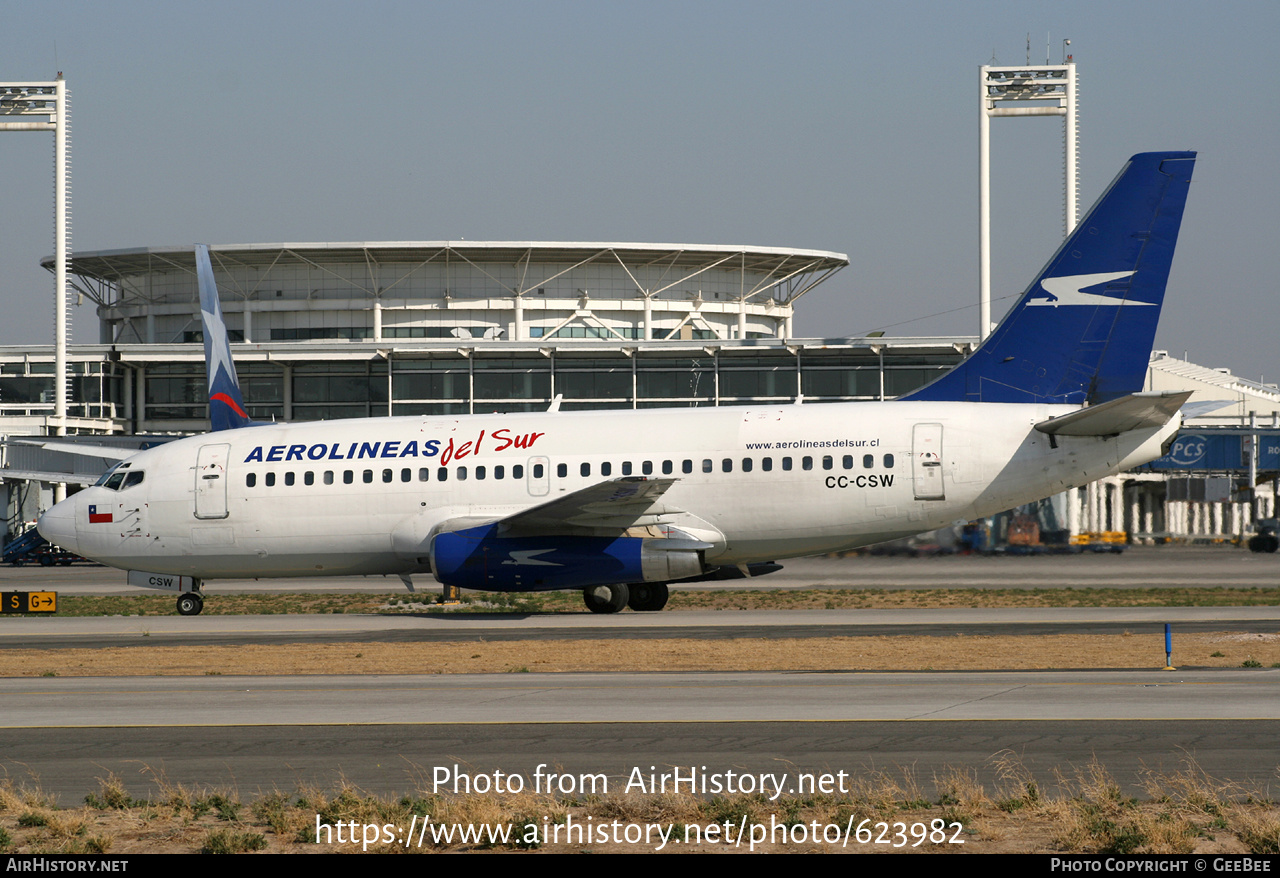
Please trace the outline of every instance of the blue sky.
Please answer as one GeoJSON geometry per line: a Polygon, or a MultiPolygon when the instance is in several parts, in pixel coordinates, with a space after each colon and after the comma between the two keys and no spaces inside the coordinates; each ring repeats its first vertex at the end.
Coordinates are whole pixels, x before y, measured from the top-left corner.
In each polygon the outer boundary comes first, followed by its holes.
{"type": "MultiPolygon", "coordinates": [[[[1156,346],[1254,378],[1280,379],[1275,345],[1276,210],[1280,202],[1280,82],[1273,69],[1280,5],[1273,2],[902,2],[467,2],[266,2],[36,2],[0,34],[0,80],[47,80],[62,69],[72,93],[74,248],[84,250],[208,243],[472,239],[653,241],[802,247],[847,252],[853,265],[800,303],[797,334],[834,336],[887,328],[890,335],[969,334],[976,328],[978,65],[1024,62],[1030,32],[1032,64],[1061,60],[1061,39],[1070,37],[1080,76],[1082,204],[1086,209],[1131,153],[1152,149],[1197,149],[1201,153],[1156,346]]],[[[1061,236],[1061,122],[1033,118],[993,123],[993,296],[1018,294],[1052,252],[1061,236]]],[[[0,223],[0,345],[51,342],[51,278],[37,263],[52,250],[52,135],[13,132],[0,139],[0,163],[8,171],[0,223]]],[[[76,340],[97,341],[97,318],[88,304],[74,311],[76,340]]]]}

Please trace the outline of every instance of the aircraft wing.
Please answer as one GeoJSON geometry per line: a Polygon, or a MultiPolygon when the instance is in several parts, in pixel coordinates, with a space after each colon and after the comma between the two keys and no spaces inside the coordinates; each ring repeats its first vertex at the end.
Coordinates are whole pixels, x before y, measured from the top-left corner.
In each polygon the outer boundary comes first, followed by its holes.
{"type": "Polygon", "coordinates": [[[101,477],[103,473],[75,473],[29,470],[13,468],[0,468],[0,480],[23,480],[44,482],[54,484],[67,484],[87,486],[95,484],[101,477]]]}
{"type": "Polygon", "coordinates": [[[671,478],[624,477],[601,482],[500,519],[470,516],[452,518],[441,522],[433,528],[437,532],[456,532],[483,526],[495,526],[495,533],[504,537],[520,537],[622,534],[630,528],[659,523],[660,516],[677,514],[682,511],[661,503],[661,497],[678,480],[671,478]]]}
{"type": "Polygon", "coordinates": [[[642,522],[643,517],[680,512],[660,503],[662,496],[678,480],[671,478],[624,477],[598,483],[498,521],[498,532],[504,536],[530,536],[563,534],[582,529],[623,531],[642,522]]]}
{"type": "Polygon", "coordinates": [[[1159,428],[1174,418],[1193,393],[1188,392],[1146,392],[1136,393],[1035,424],[1035,429],[1046,434],[1064,436],[1110,436],[1133,430],[1159,428]]]}
{"type": "Polygon", "coordinates": [[[10,438],[9,444],[29,445],[39,447],[49,451],[61,452],[111,460],[124,460],[137,454],[140,449],[134,448],[120,448],[107,446],[51,441],[20,440],[10,438]]]}

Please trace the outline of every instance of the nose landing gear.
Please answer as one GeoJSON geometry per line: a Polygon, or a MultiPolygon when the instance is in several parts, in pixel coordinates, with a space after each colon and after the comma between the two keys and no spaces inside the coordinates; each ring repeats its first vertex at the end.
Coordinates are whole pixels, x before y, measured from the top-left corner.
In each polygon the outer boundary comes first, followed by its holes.
{"type": "Polygon", "coordinates": [[[179,595],[177,599],[177,610],[180,615],[188,616],[192,616],[200,614],[203,608],[203,599],[199,594],[192,592],[187,592],[179,595]]]}

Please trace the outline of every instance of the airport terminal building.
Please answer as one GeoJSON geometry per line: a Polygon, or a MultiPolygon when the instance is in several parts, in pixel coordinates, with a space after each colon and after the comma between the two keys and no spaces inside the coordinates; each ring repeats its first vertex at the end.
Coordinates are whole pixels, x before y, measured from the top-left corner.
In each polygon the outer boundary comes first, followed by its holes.
{"type": "MultiPolygon", "coordinates": [[[[564,410],[746,404],[758,402],[823,401],[891,398],[921,385],[968,353],[973,339],[881,339],[795,340],[790,335],[797,300],[849,263],[843,254],[793,249],[676,245],[426,242],[212,247],[212,260],[246,401],[257,418],[295,420],[544,409],[559,395],[564,410]]],[[[98,304],[100,344],[74,346],[70,411],[77,429],[124,434],[207,430],[202,335],[192,247],[78,254],[72,261],[74,289],[98,304]]],[[[0,414],[43,433],[52,385],[52,351],[0,349],[0,414]]]]}
{"type": "MultiPolygon", "coordinates": [[[[890,399],[922,386],[969,354],[977,338],[793,338],[793,320],[803,296],[849,264],[844,254],[803,249],[670,244],[483,242],[235,244],[210,248],[215,275],[249,414],[256,419],[302,420],[545,410],[558,398],[561,410],[828,402],[890,399]]],[[[80,253],[70,261],[72,293],[96,304],[100,341],[70,347],[67,433],[109,434],[125,445],[133,436],[198,432],[208,428],[202,332],[192,246],[80,253]]],[[[1238,502],[1216,502],[1217,511],[1184,514],[1168,505],[1162,475],[1116,478],[1065,494],[1063,513],[1072,531],[1157,532],[1177,523],[1191,533],[1245,528],[1238,502]]],[[[0,433],[10,437],[53,435],[54,352],[52,346],[0,347],[0,433]]],[[[6,475],[0,486],[10,530],[48,505],[43,489],[23,473],[64,471],[73,485],[104,469],[102,460],[10,442],[1,448],[6,475]]],[[[1269,421],[1280,408],[1277,390],[1166,357],[1156,357],[1149,378],[1152,389],[1193,386],[1213,398],[1235,401],[1217,420],[1241,425],[1250,413],[1269,421]]]]}

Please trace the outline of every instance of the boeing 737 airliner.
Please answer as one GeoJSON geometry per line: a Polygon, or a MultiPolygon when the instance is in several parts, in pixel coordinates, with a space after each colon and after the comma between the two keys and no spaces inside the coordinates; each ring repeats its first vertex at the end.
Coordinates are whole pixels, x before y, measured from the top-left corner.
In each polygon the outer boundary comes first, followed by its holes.
{"type": "Polygon", "coordinates": [[[1188,394],[1141,393],[1196,154],[1167,151],[1134,156],[992,334],[969,358],[931,384],[898,401],[727,408],[405,417],[266,425],[250,423],[235,378],[207,248],[197,247],[213,432],[145,450],[111,468],[97,484],[54,506],[39,521],[40,532],[53,543],[129,572],[130,583],[175,591],[182,614],[201,612],[203,583],[221,578],[388,574],[430,573],[444,585],[498,591],[580,589],[591,611],[659,610],[667,603],[668,584],[711,578],[730,570],[770,570],[778,559],[864,546],[1004,510],[1153,460],[1175,437],[1188,394]]]}

